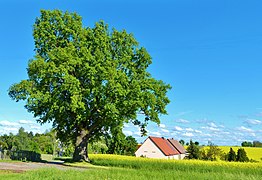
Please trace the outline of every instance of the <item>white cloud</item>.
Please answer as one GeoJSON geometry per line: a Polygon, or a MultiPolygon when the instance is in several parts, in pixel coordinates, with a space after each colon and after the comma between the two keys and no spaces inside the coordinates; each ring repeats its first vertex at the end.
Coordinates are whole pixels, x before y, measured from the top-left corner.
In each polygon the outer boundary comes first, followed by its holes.
{"type": "Polygon", "coordinates": [[[202,127],[200,128],[212,131],[220,131],[220,129],[212,127],[202,127]]]}
{"type": "Polygon", "coordinates": [[[150,134],[158,136],[161,136],[161,133],[157,132],[150,132],[150,134]]]}
{"type": "Polygon", "coordinates": [[[167,126],[164,124],[159,124],[160,129],[161,128],[165,128],[167,126]]]}
{"type": "Polygon", "coordinates": [[[218,127],[217,126],[215,123],[211,122],[207,124],[209,125],[209,126],[214,128],[218,127]]]}
{"type": "Polygon", "coordinates": [[[129,125],[125,123],[124,126],[126,128],[131,127],[129,125]]]}
{"type": "Polygon", "coordinates": [[[22,124],[34,124],[36,123],[30,120],[19,120],[19,123],[22,124]]]}
{"type": "Polygon", "coordinates": [[[212,137],[212,135],[210,134],[205,134],[202,136],[212,137]]]}
{"type": "Polygon", "coordinates": [[[224,131],[226,132],[220,132],[220,134],[229,135],[232,133],[228,132],[224,131]]]}
{"type": "Polygon", "coordinates": [[[178,119],[176,120],[175,121],[175,122],[180,123],[185,123],[183,124],[189,123],[189,121],[184,119],[178,119]]]}
{"type": "Polygon", "coordinates": [[[202,141],[203,140],[210,137],[213,137],[213,133],[212,135],[209,133],[203,133],[198,136],[201,136],[202,141]]]}
{"type": "Polygon", "coordinates": [[[2,128],[6,131],[9,131],[18,132],[18,128],[10,127],[6,127],[2,128]]]}
{"type": "Polygon", "coordinates": [[[176,136],[181,134],[181,132],[175,131],[174,131],[169,134],[172,136],[176,136]]]}
{"type": "Polygon", "coordinates": [[[31,129],[40,129],[42,127],[38,126],[30,126],[31,129]]]}
{"type": "Polygon", "coordinates": [[[128,136],[134,135],[133,134],[133,132],[132,131],[124,130],[123,133],[128,136]]]}
{"type": "Polygon", "coordinates": [[[194,130],[191,128],[185,128],[186,132],[187,131],[193,132],[194,130]]]}
{"type": "Polygon", "coordinates": [[[209,122],[211,122],[206,118],[202,119],[195,120],[196,123],[207,124],[209,122]]]}
{"type": "Polygon", "coordinates": [[[139,130],[138,132],[134,132],[133,134],[139,136],[141,136],[141,132],[139,130]]]}
{"type": "Polygon", "coordinates": [[[5,121],[0,121],[0,126],[10,126],[8,127],[13,126],[19,126],[19,124],[15,122],[12,122],[4,120],[5,121]]]}
{"type": "Polygon", "coordinates": [[[196,133],[200,133],[201,135],[202,131],[198,130],[195,130],[196,133]]]}
{"type": "Polygon", "coordinates": [[[250,137],[251,136],[255,137],[257,135],[254,133],[250,133],[250,137]]]}
{"type": "Polygon", "coordinates": [[[187,132],[181,135],[188,137],[193,137],[194,135],[194,134],[190,132],[187,132]]]}
{"type": "Polygon", "coordinates": [[[244,133],[240,132],[233,132],[234,136],[232,136],[232,138],[236,138],[244,136],[244,133]]]}
{"type": "Polygon", "coordinates": [[[8,134],[11,133],[16,134],[18,132],[18,128],[12,127],[0,127],[0,135],[8,134]]]}
{"type": "Polygon", "coordinates": [[[243,126],[236,128],[238,130],[242,132],[251,132],[249,133],[253,132],[253,130],[249,128],[247,128],[243,126]]]}
{"type": "Polygon", "coordinates": [[[160,130],[166,133],[169,133],[169,130],[165,129],[162,129],[160,130]]]}
{"type": "Polygon", "coordinates": [[[178,131],[182,131],[184,129],[180,128],[182,127],[176,126],[173,128],[178,131]]]}
{"type": "Polygon", "coordinates": [[[213,131],[220,131],[220,129],[212,127],[210,127],[210,130],[213,131]]]}
{"type": "Polygon", "coordinates": [[[258,125],[262,124],[262,121],[255,119],[246,119],[245,123],[249,124],[250,125],[258,125]]]}

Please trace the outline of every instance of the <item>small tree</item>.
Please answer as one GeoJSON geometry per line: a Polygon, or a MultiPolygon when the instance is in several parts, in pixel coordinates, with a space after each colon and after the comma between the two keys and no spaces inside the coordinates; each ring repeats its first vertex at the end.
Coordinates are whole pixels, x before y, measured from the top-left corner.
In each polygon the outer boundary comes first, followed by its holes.
{"type": "Polygon", "coordinates": [[[204,152],[201,153],[203,159],[208,160],[209,160],[213,161],[219,159],[223,156],[223,152],[222,149],[221,149],[217,146],[210,142],[208,146],[209,147],[206,151],[205,153],[205,150],[203,150],[204,152]]]}
{"type": "Polygon", "coordinates": [[[107,134],[106,141],[106,143],[108,147],[107,153],[112,154],[132,155],[134,155],[135,151],[137,150],[137,146],[138,144],[136,140],[136,139],[131,136],[127,136],[126,138],[125,134],[122,131],[122,129],[117,129],[119,130],[114,129],[116,130],[110,133],[112,134],[107,134]]]}
{"type": "Polygon", "coordinates": [[[205,149],[206,148],[201,148],[200,151],[200,159],[203,160],[207,160],[207,153],[205,149]]]}
{"type": "Polygon", "coordinates": [[[199,142],[195,141],[195,145],[199,146],[199,142]]]}
{"type": "Polygon", "coordinates": [[[227,161],[236,161],[236,153],[235,152],[231,147],[230,150],[227,156],[227,161]]]}
{"type": "Polygon", "coordinates": [[[135,138],[131,136],[127,136],[126,139],[125,155],[134,155],[136,150],[137,150],[138,143],[137,142],[135,138]]]}
{"type": "Polygon", "coordinates": [[[184,146],[185,144],[185,142],[182,138],[179,142],[180,144],[184,146]]]}
{"type": "Polygon", "coordinates": [[[248,162],[249,160],[249,158],[248,158],[246,153],[244,149],[243,148],[239,148],[241,149],[238,149],[237,153],[236,160],[240,162],[248,162]]]}
{"type": "Polygon", "coordinates": [[[191,140],[190,139],[189,147],[188,145],[187,151],[189,154],[188,158],[191,159],[200,159],[201,154],[200,151],[199,147],[191,140]]]}
{"type": "Polygon", "coordinates": [[[93,153],[100,153],[104,154],[108,149],[108,148],[105,142],[101,139],[102,140],[99,140],[95,142],[91,143],[91,146],[93,153]]]}

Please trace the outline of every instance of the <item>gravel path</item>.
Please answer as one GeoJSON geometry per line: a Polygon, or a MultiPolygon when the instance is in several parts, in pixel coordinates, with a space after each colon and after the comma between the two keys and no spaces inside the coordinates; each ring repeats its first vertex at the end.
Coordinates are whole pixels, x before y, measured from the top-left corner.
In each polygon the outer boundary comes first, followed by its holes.
{"type": "Polygon", "coordinates": [[[29,170],[44,168],[48,168],[53,167],[57,168],[61,170],[66,170],[70,169],[79,170],[84,170],[87,168],[82,168],[66,166],[61,163],[44,163],[26,162],[0,162],[0,170],[7,170],[17,172],[23,172],[29,170]]]}

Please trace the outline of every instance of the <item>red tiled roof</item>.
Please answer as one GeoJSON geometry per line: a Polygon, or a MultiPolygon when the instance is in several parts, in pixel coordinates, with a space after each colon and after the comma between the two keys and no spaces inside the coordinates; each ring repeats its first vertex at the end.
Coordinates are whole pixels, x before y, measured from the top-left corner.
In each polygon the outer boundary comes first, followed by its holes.
{"type": "Polygon", "coordinates": [[[160,149],[163,153],[164,154],[167,156],[180,154],[178,150],[175,148],[173,146],[167,139],[156,137],[150,137],[152,136],[149,137],[152,142],[160,149]]]}
{"type": "Polygon", "coordinates": [[[172,137],[172,139],[168,139],[168,140],[180,153],[181,154],[185,154],[186,152],[185,148],[176,140],[175,141],[172,137]]]}

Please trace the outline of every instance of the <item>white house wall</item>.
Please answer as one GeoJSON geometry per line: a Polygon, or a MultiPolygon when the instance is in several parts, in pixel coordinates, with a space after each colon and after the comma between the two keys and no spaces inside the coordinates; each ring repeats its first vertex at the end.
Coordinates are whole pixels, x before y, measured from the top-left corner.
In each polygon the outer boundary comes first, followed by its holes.
{"type": "Polygon", "coordinates": [[[173,159],[180,160],[185,158],[185,154],[179,154],[177,155],[169,156],[168,159],[173,159]]]}
{"type": "Polygon", "coordinates": [[[160,151],[158,147],[149,139],[151,138],[147,138],[146,140],[135,153],[136,157],[140,157],[142,156],[150,158],[163,158],[168,159],[168,157],[163,154],[162,151],[160,151]]]}
{"type": "Polygon", "coordinates": [[[135,153],[136,157],[140,157],[142,156],[150,158],[155,158],[170,159],[174,159],[179,160],[184,159],[186,155],[185,154],[181,154],[169,156],[165,156],[161,150],[152,142],[150,138],[147,138],[146,140],[135,153]]]}
{"type": "Polygon", "coordinates": [[[180,154],[180,159],[184,159],[186,156],[186,154],[180,154]]]}

